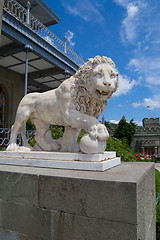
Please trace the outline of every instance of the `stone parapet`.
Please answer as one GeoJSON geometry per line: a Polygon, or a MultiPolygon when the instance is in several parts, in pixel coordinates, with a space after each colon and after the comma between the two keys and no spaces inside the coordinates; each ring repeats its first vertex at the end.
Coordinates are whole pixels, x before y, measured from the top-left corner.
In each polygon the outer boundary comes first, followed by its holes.
{"type": "Polygon", "coordinates": [[[157,128],[151,127],[152,128],[146,127],[147,128],[141,127],[136,127],[135,136],[139,134],[142,135],[142,134],[146,135],[147,134],[160,135],[160,127],[155,127],[157,128]]]}
{"type": "Polygon", "coordinates": [[[156,218],[155,194],[154,163],[123,163],[118,166],[103,172],[81,171],[17,166],[10,166],[0,165],[0,172],[0,239],[15,240],[98,240],[129,240],[155,240],[155,226],[156,218]]]}

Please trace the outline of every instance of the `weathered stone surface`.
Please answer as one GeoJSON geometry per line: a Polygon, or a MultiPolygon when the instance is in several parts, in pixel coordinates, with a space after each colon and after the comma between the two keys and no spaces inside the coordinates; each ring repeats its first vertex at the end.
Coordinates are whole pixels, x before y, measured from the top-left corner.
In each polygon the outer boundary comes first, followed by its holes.
{"type": "Polygon", "coordinates": [[[8,172],[0,172],[0,199],[6,200],[8,201],[20,203],[29,205],[33,205],[38,206],[38,176],[34,175],[25,175],[21,173],[13,173],[9,174],[8,172]]]}
{"type": "Polygon", "coordinates": [[[0,236],[3,236],[5,228],[10,238],[3,240],[11,240],[10,236],[14,236],[15,240],[98,240],[108,240],[112,239],[119,240],[155,240],[155,193],[154,164],[150,163],[122,163],[121,165],[104,172],[97,172],[48,169],[6,166],[0,166],[0,181],[1,196],[0,207],[0,236]],[[17,182],[15,190],[15,194],[7,195],[4,188],[9,189],[8,185],[13,183],[17,182]],[[25,201],[17,192],[19,187],[21,193],[29,200],[25,201]],[[38,182],[37,187],[32,189],[32,179],[33,185],[38,182]],[[24,187],[27,192],[26,196],[22,189],[24,187]],[[34,194],[32,194],[33,190],[38,188],[34,194]],[[28,196],[31,190],[31,199],[28,196]],[[35,204],[32,204],[32,197],[35,204]]]}
{"type": "Polygon", "coordinates": [[[39,201],[40,207],[44,207],[58,211],[62,211],[78,215],[92,217],[107,219],[114,221],[121,221],[136,224],[137,220],[136,203],[136,183],[129,183],[101,181],[95,181],[83,179],[65,178],[54,178],[50,177],[40,176],[39,187],[40,187],[39,196],[39,201]]]}
{"type": "Polygon", "coordinates": [[[54,212],[53,215],[54,230],[53,237],[54,240],[114,240],[137,240],[137,232],[136,225],[134,225],[126,223],[113,221],[108,221],[104,219],[91,218],[75,215],[69,214],[62,212],[54,212]]]}
{"type": "Polygon", "coordinates": [[[53,225],[51,228],[51,211],[45,209],[34,207],[30,207],[26,205],[18,204],[16,203],[3,201],[1,206],[1,210],[2,226],[4,228],[11,229],[9,230],[13,231],[26,235],[32,239],[35,240],[50,240],[51,238],[51,229],[53,229],[53,225]]]}
{"type": "Polygon", "coordinates": [[[156,212],[155,197],[156,199],[155,192],[155,170],[154,165],[140,181],[138,185],[137,183],[137,213],[138,213],[137,217],[138,229],[138,233],[141,239],[145,238],[143,239],[151,240],[155,239],[155,224],[154,226],[150,223],[156,222],[156,212]]]}
{"type": "Polygon", "coordinates": [[[7,229],[0,228],[0,240],[33,240],[27,236],[23,234],[18,233],[13,231],[11,231],[7,229]]]}

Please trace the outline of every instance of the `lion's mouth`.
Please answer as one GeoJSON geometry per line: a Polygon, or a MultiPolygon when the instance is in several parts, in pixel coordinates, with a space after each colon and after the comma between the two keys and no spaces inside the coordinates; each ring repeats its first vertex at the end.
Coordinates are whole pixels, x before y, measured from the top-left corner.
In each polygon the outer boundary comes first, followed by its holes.
{"type": "Polygon", "coordinates": [[[104,95],[104,96],[108,95],[108,92],[105,92],[101,90],[96,89],[98,90],[96,90],[100,95],[104,95]]]}

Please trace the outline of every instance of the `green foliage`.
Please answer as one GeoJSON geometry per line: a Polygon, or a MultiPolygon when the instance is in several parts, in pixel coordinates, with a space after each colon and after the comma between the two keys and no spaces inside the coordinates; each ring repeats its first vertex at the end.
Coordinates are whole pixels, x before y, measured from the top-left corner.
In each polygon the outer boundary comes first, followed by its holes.
{"type": "Polygon", "coordinates": [[[113,137],[109,137],[108,142],[107,140],[107,144],[106,151],[116,151],[117,156],[122,158],[120,159],[123,161],[136,161],[136,157],[135,157],[134,153],[130,147],[124,142],[123,141],[113,137]]]}
{"type": "MultiPolygon", "coordinates": [[[[160,202],[159,202],[156,209],[156,219],[157,235],[157,240],[160,240],[160,202]]],[[[160,195],[160,173],[156,168],[155,171],[155,175],[156,191],[156,196],[157,198],[159,193],[160,195]]]]}
{"type": "Polygon", "coordinates": [[[156,229],[157,231],[156,236],[157,234],[156,239],[159,240],[160,240],[160,204],[158,204],[156,210],[156,229]]]}
{"type": "MultiPolygon", "coordinates": [[[[64,127],[62,126],[55,125],[51,125],[49,129],[51,130],[51,135],[53,139],[57,139],[63,136],[64,131],[64,127]]],[[[34,130],[36,129],[34,124],[32,124],[32,123],[29,119],[27,122],[27,129],[30,130],[34,130]]],[[[36,142],[33,134],[30,134],[30,140],[29,142],[32,148],[34,146],[36,142]]],[[[83,128],[80,132],[80,133],[77,139],[77,142],[79,142],[82,136],[86,133],[84,129],[83,128]]]]}
{"type": "Polygon", "coordinates": [[[50,127],[51,133],[51,135],[53,139],[57,139],[63,136],[64,131],[64,127],[62,126],[55,125],[51,125],[50,127]]]}
{"type": "Polygon", "coordinates": [[[79,134],[78,138],[77,139],[78,144],[79,143],[81,138],[82,138],[82,136],[86,133],[84,129],[82,129],[79,134]]]}
{"type": "Polygon", "coordinates": [[[128,123],[124,117],[122,117],[122,118],[119,122],[114,134],[114,137],[121,140],[125,143],[126,143],[130,146],[131,143],[133,139],[135,131],[136,124],[134,123],[133,119],[128,123]]]}
{"type": "Polygon", "coordinates": [[[6,149],[6,147],[0,147],[0,151],[5,151],[6,149]]]}
{"type": "Polygon", "coordinates": [[[156,190],[156,198],[160,192],[160,173],[156,168],[155,170],[155,176],[156,190]]]}
{"type": "MultiPolygon", "coordinates": [[[[26,126],[26,130],[28,130],[35,131],[36,129],[35,125],[32,123],[30,119],[28,121],[27,119],[26,126]]],[[[29,143],[31,147],[34,147],[35,143],[36,143],[34,134],[32,133],[30,133],[29,136],[29,143]]]]}
{"type": "Polygon", "coordinates": [[[36,142],[34,134],[29,134],[29,142],[27,143],[29,143],[31,147],[35,147],[34,146],[36,142]]]}
{"type": "Polygon", "coordinates": [[[29,130],[36,130],[36,128],[34,124],[32,123],[30,119],[28,121],[27,119],[26,125],[26,129],[29,130]]]}

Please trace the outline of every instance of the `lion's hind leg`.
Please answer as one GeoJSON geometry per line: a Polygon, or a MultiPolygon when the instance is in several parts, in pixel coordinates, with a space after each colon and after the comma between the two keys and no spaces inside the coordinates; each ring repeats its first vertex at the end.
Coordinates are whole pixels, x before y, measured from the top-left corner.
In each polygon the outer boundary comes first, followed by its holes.
{"type": "Polygon", "coordinates": [[[68,126],[64,128],[66,129],[65,130],[63,136],[63,137],[58,140],[61,146],[61,147],[60,151],[63,152],[71,152],[75,153],[80,151],[79,146],[77,142],[77,138],[79,134],[80,130],[81,129],[74,129],[68,126]]]}
{"type": "Polygon", "coordinates": [[[52,140],[51,134],[50,132],[48,123],[43,122],[42,119],[40,122],[38,119],[34,119],[31,121],[35,124],[36,128],[36,133],[35,137],[36,143],[34,148],[33,149],[33,150],[44,151],[58,151],[60,149],[60,145],[59,145],[57,140],[52,140]]]}

